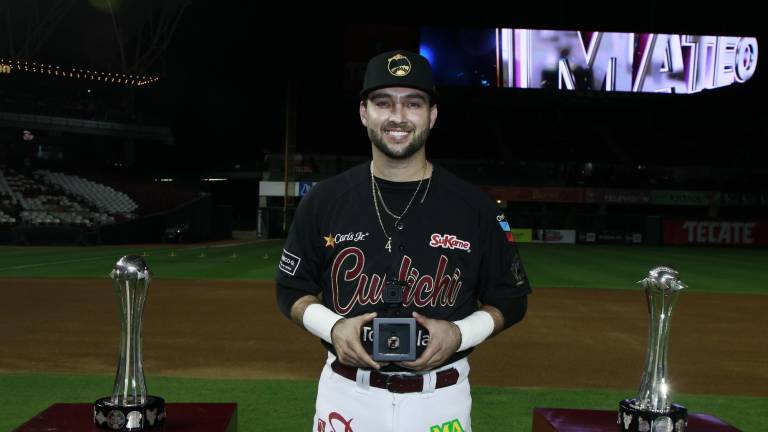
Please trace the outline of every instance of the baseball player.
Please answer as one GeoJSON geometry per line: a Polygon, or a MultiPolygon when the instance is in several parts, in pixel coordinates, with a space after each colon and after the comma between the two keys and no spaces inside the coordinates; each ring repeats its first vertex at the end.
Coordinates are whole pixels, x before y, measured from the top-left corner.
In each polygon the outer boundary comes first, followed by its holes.
{"type": "Polygon", "coordinates": [[[372,143],[372,160],[316,185],[299,203],[277,271],[277,303],[284,314],[321,340],[329,355],[319,380],[313,432],[418,432],[471,431],[468,354],[482,341],[520,321],[525,314],[530,287],[506,219],[493,201],[484,193],[425,158],[425,143],[438,115],[437,95],[428,61],[420,55],[405,51],[393,51],[374,56],[367,65],[359,108],[360,119],[372,143]],[[391,284],[402,287],[402,302],[397,303],[401,315],[415,318],[417,325],[417,357],[410,361],[385,362],[372,360],[371,322],[387,310],[382,295],[391,284]]]}

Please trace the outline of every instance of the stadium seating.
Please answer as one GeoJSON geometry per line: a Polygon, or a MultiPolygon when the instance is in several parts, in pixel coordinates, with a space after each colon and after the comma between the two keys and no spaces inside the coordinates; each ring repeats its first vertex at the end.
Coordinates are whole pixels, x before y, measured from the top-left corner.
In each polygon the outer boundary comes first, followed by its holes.
{"type": "Polygon", "coordinates": [[[78,177],[42,170],[35,171],[31,176],[11,170],[4,172],[0,169],[0,208],[7,210],[0,213],[0,225],[13,225],[20,223],[29,226],[77,226],[89,228],[133,218],[137,205],[130,197],[109,187],[78,177]],[[14,218],[12,214],[19,214],[14,218]]]}
{"type": "Polygon", "coordinates": [[[14,225],[16,223],[16,219],[5,213],[1,210],[0,211],[0,226],[14,225]]]}
{"type": "Polygon", "coordinates": [[[45,170],[39,170],[34,172],[51,183],[59,186],[66,191],[75,195],[81,196],[97,208],[106,213],[113,214],[121,213],[124,214],[129,214],[135,211],[138,206],[129,196],[110,187],[81,178],[81,177],[52,172],[45,170]]]}

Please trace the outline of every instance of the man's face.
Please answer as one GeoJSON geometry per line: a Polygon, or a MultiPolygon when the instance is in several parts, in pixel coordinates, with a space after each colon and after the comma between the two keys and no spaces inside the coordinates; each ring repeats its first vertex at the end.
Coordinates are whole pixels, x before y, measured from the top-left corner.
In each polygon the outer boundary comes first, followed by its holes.
{"type": "Polygon", "coordinates": [[[433,126],[437,116],[437,107],[429,105],[429,95],[422,91],[409,88],[393,87],[376,90],[370,93],[366,101],[361,101],[360,108],[360,114],[363,125],[367,127],[369,137],[374,146],[386,156],[393,159],[406,159],[421,150],[426,142],[430,131],[433,126]]]}

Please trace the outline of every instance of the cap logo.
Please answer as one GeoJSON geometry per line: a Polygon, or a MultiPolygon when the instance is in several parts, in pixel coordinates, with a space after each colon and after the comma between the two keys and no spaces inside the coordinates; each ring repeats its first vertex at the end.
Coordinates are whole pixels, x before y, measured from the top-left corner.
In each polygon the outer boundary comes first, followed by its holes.
{"type": "Polygon", "coordinates": [[[387,60],[387,67],[390,74],[394,76],[400,77],[405,76],[409,74],[411,70],[411,63],[408,58],[401,54],[397,54],[387,60]]]}

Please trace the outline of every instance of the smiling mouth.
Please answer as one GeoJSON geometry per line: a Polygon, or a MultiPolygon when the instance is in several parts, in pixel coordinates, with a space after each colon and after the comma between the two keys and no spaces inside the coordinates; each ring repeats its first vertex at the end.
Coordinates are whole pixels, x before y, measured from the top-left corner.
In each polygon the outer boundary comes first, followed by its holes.
{"type": "Polygon", "coordinates": [[[385,135],[393,138],[397,140],[401,140],[406,137],[411,133],[410,131],[398,130],[385,130],[384,133],[385,135]]]}

